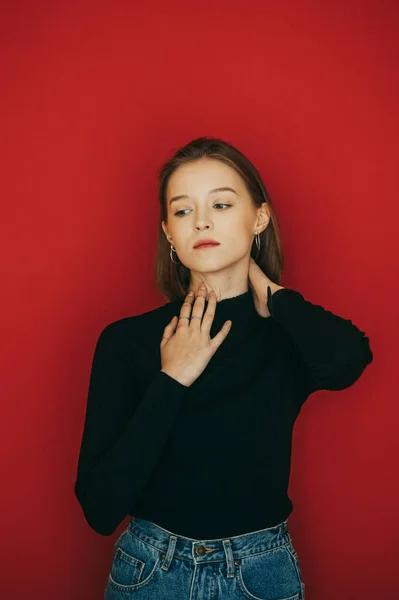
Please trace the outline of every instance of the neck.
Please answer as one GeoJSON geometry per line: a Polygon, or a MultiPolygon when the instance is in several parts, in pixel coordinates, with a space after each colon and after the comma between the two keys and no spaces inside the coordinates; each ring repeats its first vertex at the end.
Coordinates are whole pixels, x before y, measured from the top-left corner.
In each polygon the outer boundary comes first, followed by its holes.
{"type": "MultiPolygon", "coordinates": [[[[249,287],[246,291],[237,295],[216,301],[216,307],[210,333],[212,338],[218,332],[227,320],[232,320],[232,325],[228,337],[232,337],[249,329],[258,322],[261,318],[256,311],[253,300],[252,292],[249,287]]],[[[185,300],[176,300],[179,310],[185,300]]],[[[208,300],[205,300],[204,309],[204,314],[208,306],[208,300]]]]}
{"type": "MultiPolygon", "coordinates": [[[[217,291],[213,288],[212,288],[216,295],[217,301],[218,303],[224,300],[235,298],[242,295],[247,292],[249,289],[248,283],[245,288],[246,289],[242,289],[233,291],[229,290],[225,292],[220,292],[220,290],[217,291]]],[[[196,298],[199,288],[200,287],[190,284],[189,288],[187,289],[187,293],[191,291],[195,293],[196,298]]],[[[207,288],[207,294],[210,292],[207,288]]]]}

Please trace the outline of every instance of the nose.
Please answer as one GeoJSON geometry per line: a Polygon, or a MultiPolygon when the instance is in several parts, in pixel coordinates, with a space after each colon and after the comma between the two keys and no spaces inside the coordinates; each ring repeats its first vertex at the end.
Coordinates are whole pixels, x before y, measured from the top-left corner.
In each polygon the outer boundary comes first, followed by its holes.
{"type": "Polygon", "coordinates": [[[212,225],[212,222],[210,216],[207,212],[203,212],[201,216],[197,211],[197,217],[195,227],[197,231],[206,230],[210,229],[212,225]]]}

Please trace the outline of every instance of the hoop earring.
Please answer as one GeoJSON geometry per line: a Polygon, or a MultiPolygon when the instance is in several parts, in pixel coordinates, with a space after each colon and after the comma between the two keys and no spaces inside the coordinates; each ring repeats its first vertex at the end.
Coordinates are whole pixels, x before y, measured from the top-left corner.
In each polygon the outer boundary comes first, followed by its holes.
{"type": "Polygon", "coordinates": [[[255,239],[256,245],[258,250],[260,250],[260,238],[259,234],[256,234],[255,239]]]}
{"type": "Polygon", "coordinates": [[[170,248],[170,257],[171,261],[175,264],[179,264],[180,262],[181,261],[176,262],[173,260],[172,253],[173,250],[176,254],[176,251],[171,243],[170,248]]]}

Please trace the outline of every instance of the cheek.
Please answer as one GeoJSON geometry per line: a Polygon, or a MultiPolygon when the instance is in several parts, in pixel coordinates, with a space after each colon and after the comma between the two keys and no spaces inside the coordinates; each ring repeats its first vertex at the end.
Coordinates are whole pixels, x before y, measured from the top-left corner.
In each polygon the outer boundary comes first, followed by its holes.
{"type": "MultiPolygon", "coordinates": [[[[213,229],[208,233],[221,241],[221,246],[217,255],[221,256],[227,252],[228,256],[237,256],[244,255],[252,245],[254,237],[251,233],[254,227],[253,221],[249,222],[248,214],[244,212],[232,211],[219,212],[214,218],[213,223],[213,229]]],[[[191,261],[199,256],[204,257],[206,251],[194,251],[191,246],[195,237],[195,225],[189,215],[181,218],[181,222],[175,222],[173,227],[170,231],[171,236],[175,243],[175,247],[180,248],[179,256],[181,260],[191,261]]]]}
{"type": "Polygon", "coordinates": [[[241,218],[241,220],[236,217],[234,219],[230,219],[229,222],[224,223],[223,232],[223,238],[229,246],[233,249],[241,252],[246,250],[251,245],[253,238],[251,233],[253,226],[245,222],[244,217],[241,218]]]}
{"type": "Polygon", "coordinates": [[[236,211],[226,216],[225,225],[230,231],[234,231],[235,235],[240,236],[244,240],[249,238],[254,228],[254,219],[249,216],[247,212],[240,211],[236,211]]]}
{"type": "Polygon", "coordinates": [[[185,227],[183,223],[175,223],[173,229],[170,230],[170,234],[174,242],[174,246],[183,249],[189,247],[190,242],[193,238],[190,228],[186,225],[185,227]]]}

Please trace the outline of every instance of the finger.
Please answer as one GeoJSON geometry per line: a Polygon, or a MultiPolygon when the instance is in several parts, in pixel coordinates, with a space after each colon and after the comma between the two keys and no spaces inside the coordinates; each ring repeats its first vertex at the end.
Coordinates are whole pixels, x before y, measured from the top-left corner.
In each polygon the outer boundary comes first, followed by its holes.
{"type": "Polygon", "coordinates": [[[216,308],[216,296],[215,291],[211,290],[208,296],[208,305],[202,320],[202,324],[201,329],[209,333],[212,323],[214,319],[216,308]]]}
{"type": "Polygon", "coordinates": [[[215,348],[215,350],[218,348],[227,336],[231,328],[232,322],[230,321],[226,321],[219,332],[210,340],[210,345],[215,348]]]}
{"type": "Polygon", "coordinates": [[[205,301],[206,297],[206,288],[199,290],[192,309],[190,326],[197,329],[201,329],[201,324],[204,312],[205,301]]]}
{"type": "Polygon", "coordinates": [[[174,332],[177,322],[178,321],[176,316],[174,316],[167,326],[164,328],[164,332],[160,342],[162,347],[170,338],[171,338],[174,332]]]}
{"type": "Polygon", "coordinates": [[[181,308],[179,318],[178,327],[185,327],[189,326],[190,322],[192,307],[194,300],[194,294],[190,291],[186,296],[185,300],[181,308]]]}

